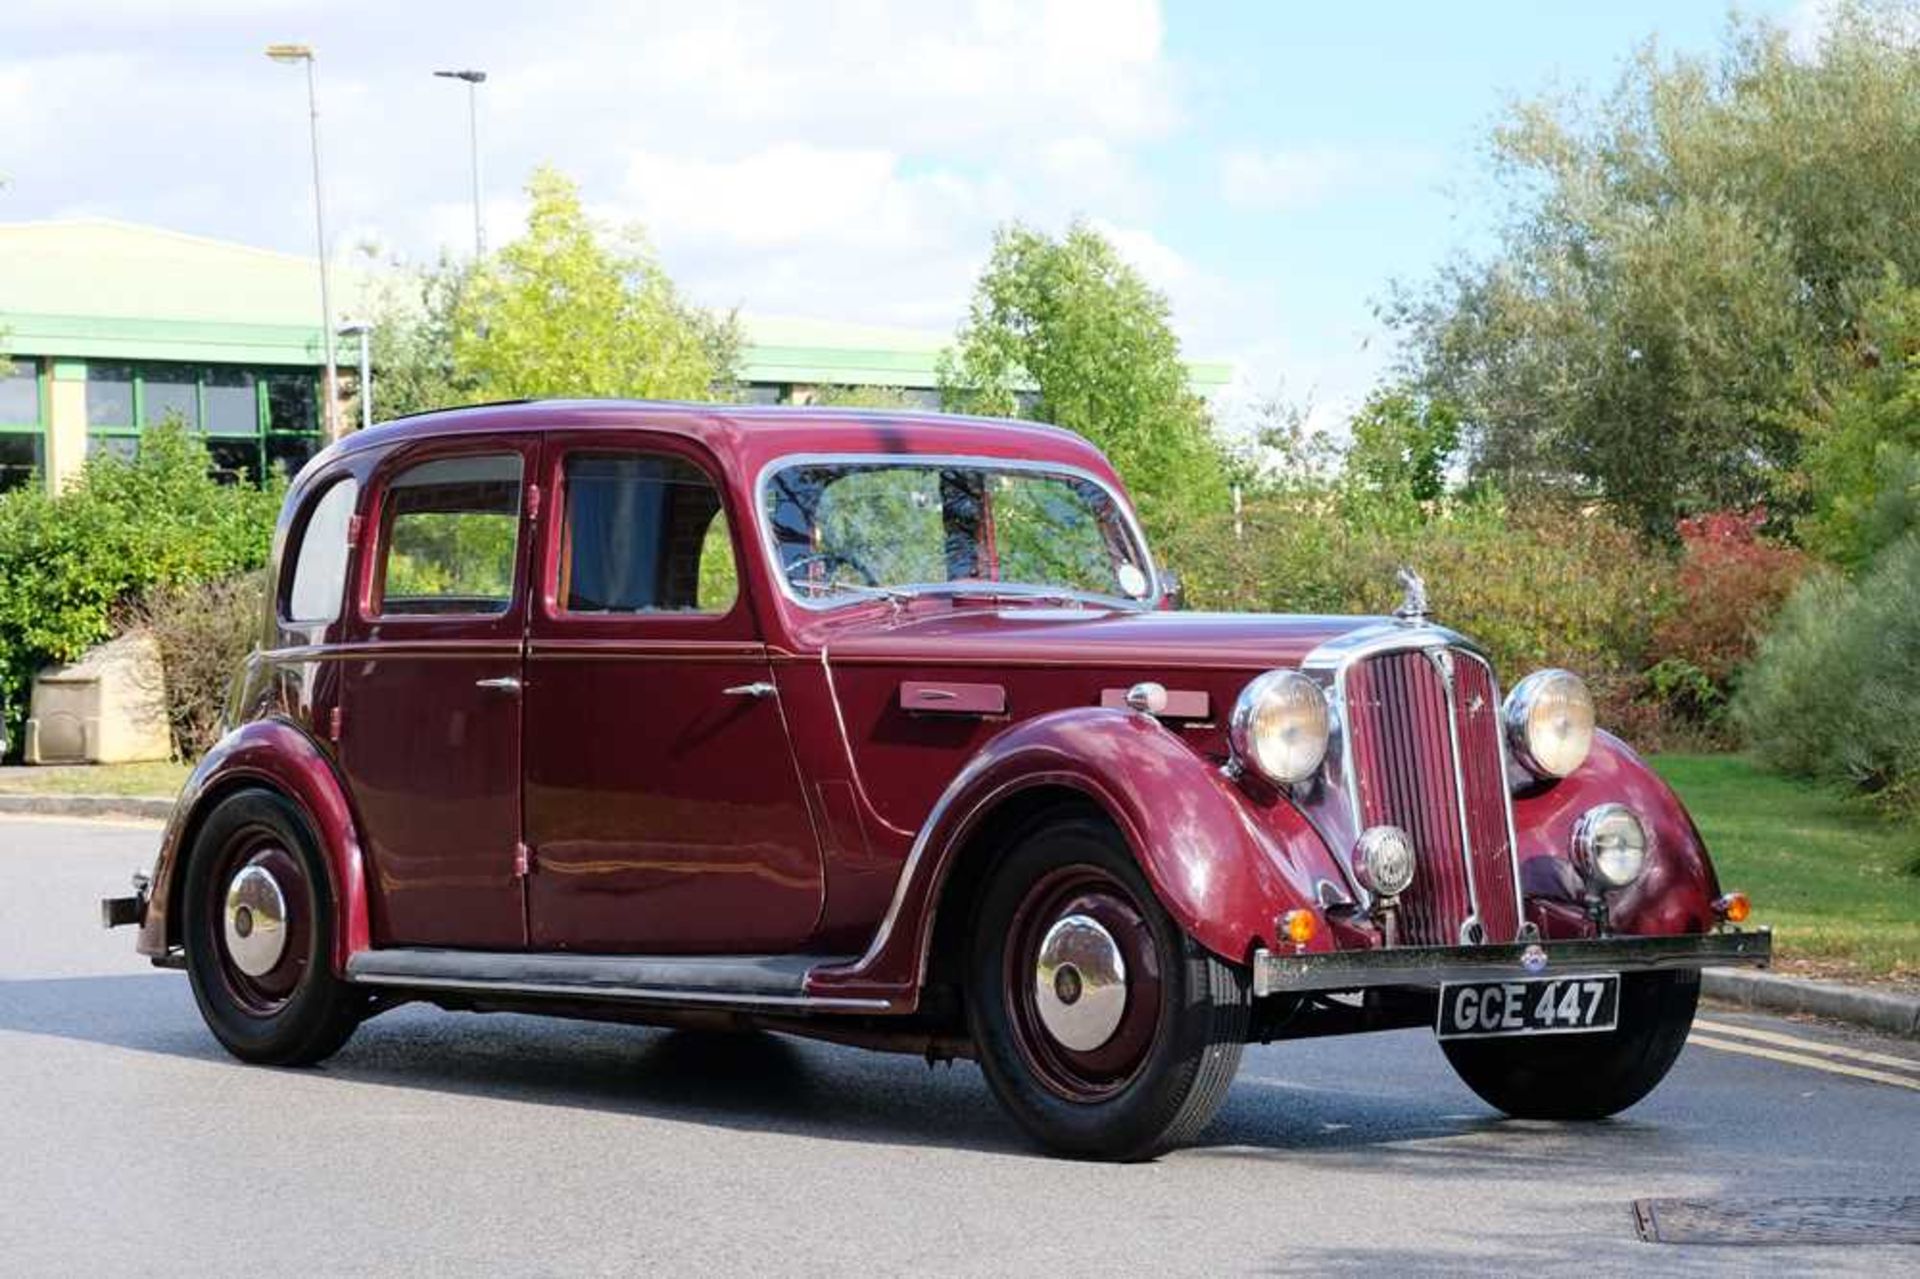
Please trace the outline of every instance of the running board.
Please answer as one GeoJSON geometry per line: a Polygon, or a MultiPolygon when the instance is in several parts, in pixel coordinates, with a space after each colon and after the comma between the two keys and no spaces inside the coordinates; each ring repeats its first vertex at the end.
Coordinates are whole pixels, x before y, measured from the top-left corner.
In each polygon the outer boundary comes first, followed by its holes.
{"type": "Polygon", "coordinates": [[[427,990],[453,990],[648,1002],[830,1010],[885,1010],[887,1000],[808,996],[805,985],[808,973],[816,967],[851,963],[851,957],[806,955],[648,956],[526,952],[484,952],[426,948],[389,948],[357,952],[348,958],[345,977],[357,984],[427,990]]]}

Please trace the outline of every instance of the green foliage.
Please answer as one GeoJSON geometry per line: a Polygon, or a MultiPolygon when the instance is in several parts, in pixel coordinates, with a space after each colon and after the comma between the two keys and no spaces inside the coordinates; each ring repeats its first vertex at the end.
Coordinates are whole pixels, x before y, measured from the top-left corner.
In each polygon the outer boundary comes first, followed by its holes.
{"type": "Polygon", "coordinates": [[[1756,755],[1781,771],[1851,786],[1871,794],[1892,811],[1920,812],[1920,635],[1920,534],[1911,534],[1879,553],[1856,583],[1828,570],[1811,574],[1789,600],[1741,684],[1733,710],[1756,755]]]}
{"type": "Polygon", "coordinates": [[[1102,449],[1128,483],[1150,528],[1163,530],[1195,513],[1224,510],[1227,502],[1225,462],[1211,435],[1204,404],[1190,389],[1166,303],[1096,230],[1076,222],[1060,240],[1017,224],[997,231],[990,260],[980,277],[954,349],[942,355],[940,371],[944,400],[954,409],[1005,416],[1022,412],[1021,392],[1029,388],[1036,394],[1025,415],[1077,431],[1102,449]]]}
{"type": "Polygon", "coordinates": [[[1862,299],[1890,264],[1911,278],[1920,264],[1920,238],[1912,235],[1913,174],[1920,171],[1920,65],[1908,10],[1892,4],[1843,4],[1815,58],[1795,58],[1781,27],[1736,21],[1719,64],[1642,51],[1608,99],[1539,100],[1518,105],[1492,135],[1493,180],[1515,211],[1490,259],[1450,263],[1424,291],[1402,292],[1389,309],[1420,385],[1461,409],[1473,472],[1516,487],[1594,488],[1651,535],[1670,536],[1676,517],[1696,510],[1746,507],[1777,493],[1799,457],[1799,421],[1830,374],[1862,299]]]}
{"type": "Polygon", "coordinates": [[[1226,610],[1383,615],[1400,600],[1394,570],[1408,564],[1424,575],[1438,619],[1486,645],[1507,681],[1541,665],[1562,665],[1586,675],[1612,704],[1632,692],[1648,649],[1654,622],[1670,606],[1671,571],[1667,558],[1598,513],[1544,504],[1520,506],[1486,494],[1439,503],[1411,518],[1405,508],[1348,503],[1336,488],[1302,488],[1250,501],[1241,518],[1242,536],[1235,538],[1232,516],[1190,520],[1158,541],[1161,556],[1182,575],[1193,608],[1226,610]]]}
{"type": "Polygon", "coordinates": [[[1346,457],[1346,471],[1355,482],[1374,492],[1405,497],[1417,502],[1431,502],[1445,494],[1447,469],[1460,443],[1460,423],[1457,411],[1444,401],[1436,402],[1403,385],[1378,389],[1365,401],[1351,423],[1352,441],[1346,457]]]}
{"type": "Polygon", "coordinates": [[[1920,290],[1895,279],[1889,279],[1868,307],[1852,350],[1852,366],[1823,410],[1807,419],[1809,444],[1806,462],[1812,511],[1801,527],[1810,546],[1850,570],[1858,570],[1875,552],[1920,528],[1920,290]]]}
{"type": "Polygon", "coordinates": [[[150,587],[220,579],[265,565],[284,488],[278,477],[263,488],[221,484],[208,477],[211,462],[204,444],[173,421],[147,430],[134,460],[103,454],[89,460],[79,479],[56,497],[34,484],[0,495],[0,696],[13,716],[22,717],[33,673],[49,663],[70,661],[111,636],[114,610],[150,587]]]}
{"type": "Polygon", "coordinates": [[[388,545],[383,596],[387,602],[450,597],[505,605],[511,600],[520,520],[516,511],[404,511],[393,516],[388,545]]]}
{"type": "Polygon", "coordinates": [[[486,399],[551,396],[710,399],[715,385],[731,378],[740,341],[734,316],[715,317],[682,299],[636,228],[607,234],[585,214],[575,184],[548,167],[535,172],[527,188],[532,203],[526,232],[473,271],[453,308],[452,367],[486,399]]]}
{"type": "Polygon", "coordinates": [[[376,411],[380,420],[482,401],[486,395],[473,371],[457,366],[454,355],[456,320],[470,280],[471,268],[444,257],[435,266],[419,271],[398,270],[375,311],[371,347],[376,411]]]}

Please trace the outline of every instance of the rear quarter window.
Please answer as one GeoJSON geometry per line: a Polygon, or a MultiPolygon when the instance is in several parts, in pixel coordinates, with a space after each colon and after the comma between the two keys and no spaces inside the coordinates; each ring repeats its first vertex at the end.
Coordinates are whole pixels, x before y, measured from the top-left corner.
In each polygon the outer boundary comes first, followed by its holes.
{"type": "Polygon", "coordinates": [[[310,503],[298,537],[296,557],[285,595],[285,615],[289,621],[308,624],[332,622],[338,618],[342,606],[349,554],[348,540],[350,523],[357,503],[358,484],[347,477],[332,484],[310,503]]]}

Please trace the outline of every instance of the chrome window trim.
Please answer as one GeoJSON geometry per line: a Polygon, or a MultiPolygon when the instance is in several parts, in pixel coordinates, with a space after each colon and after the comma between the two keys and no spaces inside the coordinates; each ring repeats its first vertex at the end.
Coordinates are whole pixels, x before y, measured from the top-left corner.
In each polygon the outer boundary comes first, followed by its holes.
{"type": "Polygon", "coordinates": [[[1102,491],[1118,512],[1147,576],[1148,593],[1139,600],[1090,592],[1063,591],[1035,597],[1048,598],[1061,593],[1130,609],[1149,610],[1162,596],[1162,584],[1144,532],[1130,503],[1110,484],[1090,470],[1071,464],[984,455],[899,453],[796,453],[777,456],[763,464],[755,477],[750,496],[753,517],[770,574],[775,578],[777,590],[793,604],[812,612],[825,612],[884,597],[859,594],[836,600],[810,600],[796,591],[780,567],[779,547],[761,503],[767,498],[769,481],[777,471],[811,465],[858,465],[891,467],[958,468],[1021,471],[1086,481],[1102,491]]]}

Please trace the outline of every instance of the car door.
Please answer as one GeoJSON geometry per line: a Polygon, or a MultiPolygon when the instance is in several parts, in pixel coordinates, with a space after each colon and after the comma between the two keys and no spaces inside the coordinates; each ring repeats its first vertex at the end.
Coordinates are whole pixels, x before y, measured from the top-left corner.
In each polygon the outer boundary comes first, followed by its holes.
{"type": "Polygon", "coordinates": [[[816,928],[824,893],[819,849],[787,736],[771,670],[737,571],[741,534],[703,450],[676,436],[599,431],[549,436],[542,470],[554,499],[542,536],[540,582],[530,619],[525,732],[525,831],[535,867],[529,881],[529,922],[535,948],[634,953],[767,953],[799,948],[816,928]]]}
{"type": "Polygon", "coordinates": [[[529,511],[539,502],[531,482],[538,456],[537,435],[458,436],[399,450],[375,471],[364,511],[359,583],[342,693],[339,747],[342,770],[364,828],[376,944],[512,949],[525,946],[524,860],[520,853],[521,715],[529,511]]]}

